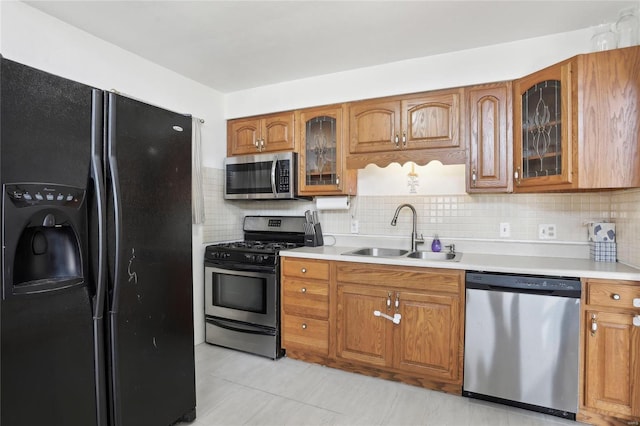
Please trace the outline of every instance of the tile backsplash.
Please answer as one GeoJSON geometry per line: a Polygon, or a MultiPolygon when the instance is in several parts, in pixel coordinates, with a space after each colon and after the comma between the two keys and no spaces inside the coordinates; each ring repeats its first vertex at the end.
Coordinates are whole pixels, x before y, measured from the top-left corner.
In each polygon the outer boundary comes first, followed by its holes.
{"type": "MultiPolygon", "coordinates": [[[[570,194],[512,194],[472,195],[464,194],[429,196],[422,195],[376,196],[369,195],[353,197],[350,210],[319,212],[324,234],[349,234],[351,218],[358,219],[360,235],[408,236],[411,232],[411,210],[402,209],[396,226],[389,225],[398,204],[411,203],[417,211],[417,230],[427,238],[437,234],[443,238],[468,238],[484,240],[525,241],[538,241],[538,224],[555,224],[558,242],[587,242],[587,223],[593,221],[615,221],[617,230],[618,257],[620,261],[640,267],[640,190],[570,194]],[[506,238],[499,237],[499,227],[502,222],[510,223],[511,236],[506,238]]],[[[316,209],[312,201],[224,201],[223,196],[223,171],[218,169],[204,168],[205,218],[203,237],[206,243],[242,239],[242,220],[245,215],[302,215],[306,209],[316,209]]]]}

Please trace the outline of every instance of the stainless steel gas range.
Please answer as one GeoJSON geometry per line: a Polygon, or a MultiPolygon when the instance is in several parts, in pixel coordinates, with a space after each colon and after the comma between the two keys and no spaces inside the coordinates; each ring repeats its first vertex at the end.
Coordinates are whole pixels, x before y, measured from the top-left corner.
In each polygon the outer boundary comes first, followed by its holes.
{"type": "Polygon", "coordinates": [[[245,216],[243,226],[244,240],[235,242],[211,245],[206,248],[204,261],[205,275],[205,342],[277,359],[282,355],[280,340],[280,277],[278,252],[283,249],[289,249],[304,245],[304,229],[305,217],[291,216],[245,216]]]}

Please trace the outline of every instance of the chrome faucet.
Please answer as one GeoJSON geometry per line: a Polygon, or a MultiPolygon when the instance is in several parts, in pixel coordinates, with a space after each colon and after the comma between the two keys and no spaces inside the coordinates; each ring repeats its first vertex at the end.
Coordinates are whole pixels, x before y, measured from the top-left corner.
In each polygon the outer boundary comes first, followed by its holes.
{"type": "Polygon", "coordinates": [[[412,225],[413,225],[411,239],[411,251],[417,251],[417,244],[424,243],[424,239],[422,233],[418,239],[416,228],[417,222],[417,214],[415,208],[410,204],[402,204],[397,207],[391,223],[392,226],[396,226],[399,213],[402,208],[407,207],[411,210],[413,214],[412,225]]]}

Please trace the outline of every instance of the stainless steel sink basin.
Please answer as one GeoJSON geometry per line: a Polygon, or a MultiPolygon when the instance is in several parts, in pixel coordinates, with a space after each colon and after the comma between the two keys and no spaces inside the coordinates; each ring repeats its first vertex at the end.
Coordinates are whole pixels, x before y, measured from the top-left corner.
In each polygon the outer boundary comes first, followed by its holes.
{"type": "Polygon", "coordinates": [[[462,253],[437,252],[425,251],[419,251],[409,252],[409,250],[389,248],[377,248],[365,247],[342,253],[342,255],[368,256],[373,257],[401,257],[413,259],[440,261],[456,262],[460,260],[462,253]]]}
{"type": "Polygon", "coordinates": [[[347,252],[341,254],[346,255],[371,256],[376,257],[398,257],[406,255],[409,251],[404,249],[382,248],[362,248],[354,250],[347,252]]]}
{"type": "Polygon", "coordinates": [[[419,251],[415,251],[407,255],[408,258],[420,259],[423,260],[446,261],[452,261],[456,262],[460,260],[462,253],[458,252],[457,253],[441,252],[419,251]]]}

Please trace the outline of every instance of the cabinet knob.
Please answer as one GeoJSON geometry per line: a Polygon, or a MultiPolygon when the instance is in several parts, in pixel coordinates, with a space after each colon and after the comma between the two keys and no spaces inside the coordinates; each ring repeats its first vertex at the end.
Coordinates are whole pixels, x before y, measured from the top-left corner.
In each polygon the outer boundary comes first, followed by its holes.
{"type": "Polygon", "coordinates": [[[517,185],[521,183],[520,172],[520,167],[517,167],[515,172],[514,173],[514,177],[517,185]]]}
{"type": "Polygon", "coordinates": [[[640,298],[634,298],[633,301],[633,306],[636,307],[640,308],[640,298]]]}
{"type": "Polygon", "coordinates": [[[637,327],[640,327],[640,315],[635,315],[633,319],[633,325],[637,327]]]}
{"type": "Polygon", "coordinates": [[[336,185],[339,186],[340,184],[340,179],[339,175],[336,175],[336,185]]]}
{"type": "Polygon", "coordinates": [[[620,296],[619,294],[615,294],[615,293],[611,295],[611,297],[612,299],[618,301],[616,300],[620,300],[620,296]]]}
{"type": "Polygon", "coordinates": [[[307,289],[306,288],[302,288],[301,291],[302,293],[306,293],[307,291],[307,289]]]}
{"type": "Polygon", "coordinates": [[[301,326],[302,329],[306,329],[307,328],[307,324],[305,323],[304,322],[301,326]]]}
{"type": "Polygon", "coordinates": [[[596,314],[592,314],[591,323],[591,335],[594,336],[598,328],[597,322],[597,318],[596,314]]]}
{"type": "Polygon", "coordinates": [[[394,139],[395,147],[398,148],[399,148],[399,136],[396,132],[394,139]]]}
{"type": "Polygon", "coordinates": [[[472,182],[472,186],[476,187],[477,177],[476,170],[474,167],[472,170],[472,174],[471,178],[472,182]]]}
{"type": "Polygon", "coordinates": [[[407,148],[407,144],[406,131],[403,131],[402,140],[403,147],[407,148]]]}
{"type": "Polygon", "coordinates": [[[307,269],[306,268],[302,268],[301,271],[301,273],[306,273],[307,271],[307,269]]]}

